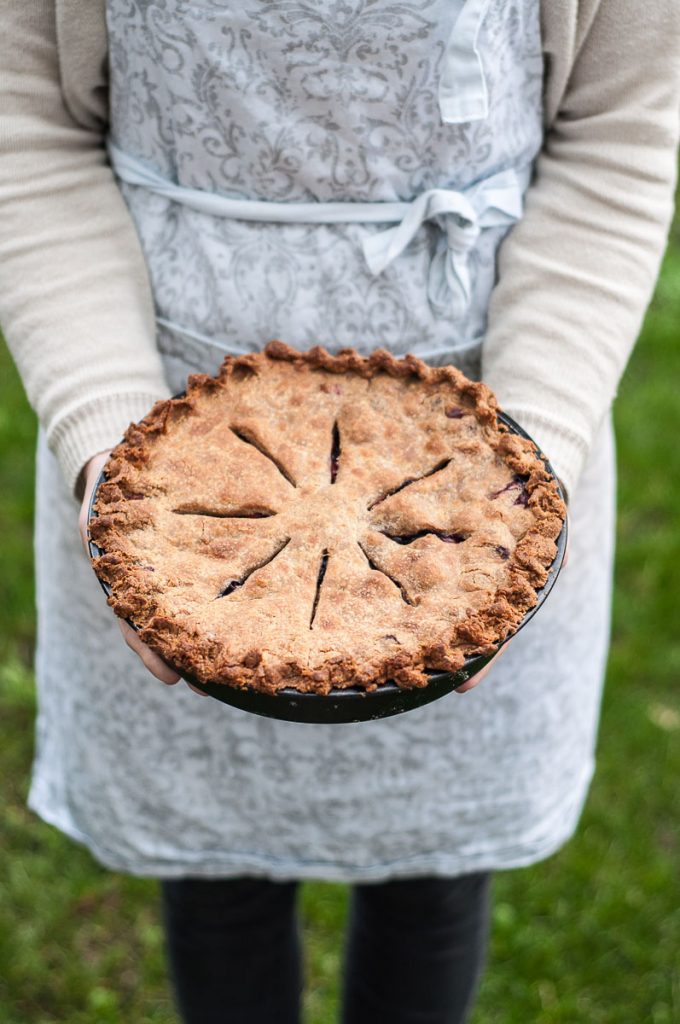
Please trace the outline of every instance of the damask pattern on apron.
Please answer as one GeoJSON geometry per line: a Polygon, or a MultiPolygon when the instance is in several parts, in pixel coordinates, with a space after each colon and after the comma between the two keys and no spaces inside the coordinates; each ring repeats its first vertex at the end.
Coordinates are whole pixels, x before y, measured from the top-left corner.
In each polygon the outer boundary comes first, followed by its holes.
{"type": "Polygon", "coordinates": [[[257,350],[275,336],[303,349],[319,343],[334,351],[349,344],[364,352],[382,345],[399,354],[412,351],[433,362],[455,361],[472,376],[477,374],[498,245],[517,215],[541,139],[542,60],[537,0],[422,0],[400,3],[372,0],[323,3],[249,0],[242,3],[109,2],[113,163],[136,162],[174,190],[173,198],[127,182],[121,183],[139,232],[150,269],[159,318],[161,349],[185,363],[197,362],[214,371],[225,352],[257,350]],[[356,204],[412,204],[431,189],[463,194],[484,215],[483,186],[497,175],[516,178],[508,212],[469,239],[455,212],[424,222],[404,251],[375,275],[369,270],[363,245],[389,224],[324,222],[325,204],[342,202],[350,212],[356,204]],[[453,294],[448,309],[428,285],[445,250],[455,254],[461,243],[465,251],[460,260],[469,270],[468,294],[462,306],[453,294]],[[275,223],[272,204],[315,204],[317,222],[275,223]],[[214,212],[220,198],[243,201],[239,218],[214,212]],[[181,190],[218,200],[206,213],[194,208],[181,190]],[[256,221],[244,220],[244,207],[258,200],[271,205],[256,221]],[[447,122],[455,117],[481,97],[475,120],[447,122]],[[447,248],[446,235],[457,226],[456,236],[447,248]]]}

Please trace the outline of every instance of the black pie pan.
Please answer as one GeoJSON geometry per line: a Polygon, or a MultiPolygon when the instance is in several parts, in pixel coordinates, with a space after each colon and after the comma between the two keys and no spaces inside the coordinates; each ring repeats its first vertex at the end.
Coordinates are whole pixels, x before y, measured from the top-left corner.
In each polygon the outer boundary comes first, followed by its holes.
{"type": "MultiPolygon", "coordinates": [[[[524,616],[513,633],[500,643],[492,654],[468,656],[461,669],[455,672],[431,672],[426,687],[402,690],[393,681],[382,684],[370,693],[355,687],[331,690],[327,695],[302,692],[290,687],[283,688],[275,694],[266,694],[247,687],[238,688],[223,684],[204,683],[181,672],[182,678],[210,696],[241,710],[267,717],[291,722],[321,724],[346,724],[387,718],[428,704],[450,693],[461,686],[484,667],[498,651],[530,621],[542,605],[553,587],[563,564],[566,550],[568,528],[566,518],[556,542],[557,551],[545,584],[537,593],[537,602],[524,616]]],[[[535,442],[509,415],[499,412],[497,417],[513,433],[535,442]]],[[[97,480],[89,502],[88,521],[96,515],[94,511],[99,486],[105,478],[105,467],[97,480]]],[[[539,455],[547,470],[556,482],[560,495],[564,501],[564,493],[550,463],[539,450],[539,455]]],[[[104,552],[88,537],[89,554],[93,559],[104,552]]],[[[108,583],[98,580],[107,597],[112,591],[108,583]]],[[[133,629],[138,628],[128,620],[133,629]]]]}

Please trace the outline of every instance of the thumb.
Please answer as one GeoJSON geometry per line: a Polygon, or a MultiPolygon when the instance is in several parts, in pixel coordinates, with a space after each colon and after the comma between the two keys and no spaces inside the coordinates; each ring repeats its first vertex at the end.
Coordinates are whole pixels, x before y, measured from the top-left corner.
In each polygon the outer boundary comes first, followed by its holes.
{"type": "Polygon", "coordinates": [[[105,450],[93,456],[84,467],[82,474],[84,482],[83,497],[79,514],[79,530],[85,551],[89,554],[88,545],[88,519],[90,500],[97,480],[110,454],[110,450],[105,450]]]}

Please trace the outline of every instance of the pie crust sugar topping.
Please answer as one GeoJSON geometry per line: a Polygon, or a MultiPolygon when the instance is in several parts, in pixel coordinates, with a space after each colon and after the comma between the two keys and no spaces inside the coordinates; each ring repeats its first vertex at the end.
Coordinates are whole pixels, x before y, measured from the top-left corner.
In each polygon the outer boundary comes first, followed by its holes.
{"type": "Polygon", "coordinates": [[[365,358],[348,349],[333,357],[320,347],[303,354],[274,341],[262,353],[226,359],[217,377],[191,376],[185,396],[157,403],[142,423],[131,426],[109,460],[90,524],[91,537],[103,553],[93,561],[96,573],[112,587],[109,602],[119,616],[130,619],[147,645],[188,678],[273,692],[285,686],[319,693],[350,686],[372,689],[389,679],[406,688],[427,685],[427,670],[458,670],[467,655],[490,652],[516,628],[545,582],[566,512],[555,483],[530,442],[509,432],[496,418],[496,401],[487,386],[469,381],[453,367],[432,368],[412,356],[398,360],[382,349],[365,358]]]}

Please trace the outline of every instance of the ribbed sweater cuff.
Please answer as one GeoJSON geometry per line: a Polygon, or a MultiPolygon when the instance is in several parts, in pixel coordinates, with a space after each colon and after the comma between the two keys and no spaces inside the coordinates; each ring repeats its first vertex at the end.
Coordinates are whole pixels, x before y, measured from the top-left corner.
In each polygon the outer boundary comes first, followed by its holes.
{"type": "Polygon", "coordinates": [[[504,405],[502,410],[516,420],[533,439],[551,464],[556,474],[562,483],[568,499],[573,494],[589,453],[589,442],[570,428],[546,417],[543,413],[519,406],[504,405]]]}
{"type": "Polygon", "coordinates": [[[158,399],[168,397],[168,393],[129,392],[100,395],[85,402],[72,409],[48,426],[46,433],[47,443],[57,458],[71,493],[74,493],[81,470],[93,455],[113,447],[118,443],[129,424],[143,418],[158,399]]]}

